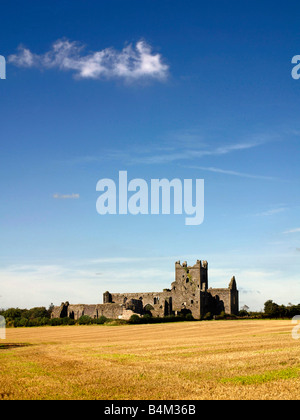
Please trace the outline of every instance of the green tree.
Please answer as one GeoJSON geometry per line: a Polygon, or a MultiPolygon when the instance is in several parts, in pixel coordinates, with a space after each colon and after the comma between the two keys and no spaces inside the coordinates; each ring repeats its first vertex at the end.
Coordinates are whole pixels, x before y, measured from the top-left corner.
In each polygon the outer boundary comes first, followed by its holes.
{"type": "Polygon", "coordinates": [[[6,310],[5,310],[3,314],[3,316],[7,319],[14,320],[16,318],[21,318],[22,314],[22,310],[18,308],[10,308],[6,310]]]}
{"type": "Polygon", "coordinates": [[[277,317],[280,315],[279,305],[278,305],[271,300],[269,300],[265,302],[264,307],[264,311],[265,315],[266,315],[272,318],[277,317]]]}
{"type": "Polygon", "coordinates": [[[35,308],[31,308],[28,312],[29,312],[29,319],[42,318],[46,317],[48,318],[50,317],[49,314],[48,310],[44,307],[33,307],[35,308]]]}

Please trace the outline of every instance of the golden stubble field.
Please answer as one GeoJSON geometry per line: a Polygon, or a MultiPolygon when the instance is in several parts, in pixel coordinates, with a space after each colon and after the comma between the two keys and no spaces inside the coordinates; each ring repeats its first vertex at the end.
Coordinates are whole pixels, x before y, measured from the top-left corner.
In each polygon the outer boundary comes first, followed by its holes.
{"type": "Polygon", "coordinates": [[[291,334],[293,326],[290,320],[235,320],[223,321],[183,322],[178,323],[116,326],[67,326],[6,329],[6,340],[0,340],[0,399],[101,399],[108,400],[119,399],[138,400],[147,399],[171,400],[224,399],[300,399],[300,340],[293,339],[291,334]]]}

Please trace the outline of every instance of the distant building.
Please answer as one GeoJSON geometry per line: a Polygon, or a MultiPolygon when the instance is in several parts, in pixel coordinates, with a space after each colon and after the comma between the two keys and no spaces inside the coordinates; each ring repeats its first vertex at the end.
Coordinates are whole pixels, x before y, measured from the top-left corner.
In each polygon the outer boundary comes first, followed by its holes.
{"type": "Polygon", "coordinates": [[[235,277],[233,276],[227,288],[208,288],[208,262],[197,260],[196,264],[188,267],[186,261],[181,264],[179,260],[175,264],[175,280],[171,285],[171,289],[165,289],[161,292],[139,293],[111,293],[107,290],[103,295],[103,303],[88,305],[63,303],[59,306],[54,307],[52,314],[52,318],[61,317],[68,317],[77,319],[83,315],[87,315],[93,318],[98,318],[102,316],[115,319],[129,319],[132,314],[144,315],[148,313],[155,317],[161,317],[169,315],[177,315],[191,313],[195,319],[200,319],[209,312],[212,316],[219,314],[223,311],[228,314],[237,314],[239,310],[238,293],[235,277]]]}

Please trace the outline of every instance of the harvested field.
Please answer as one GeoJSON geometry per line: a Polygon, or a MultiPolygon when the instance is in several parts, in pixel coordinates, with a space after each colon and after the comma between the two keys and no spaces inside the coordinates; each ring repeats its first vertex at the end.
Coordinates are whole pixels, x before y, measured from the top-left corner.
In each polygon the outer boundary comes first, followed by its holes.
{"type": "Polygon", "coordinates": [[[136,325],[105,326],[101,325],[18,328],[8,328],[6,332],[6,340],[0,340],[0,399],[101,399],[105,400],[122,399],[136,400],[167,399],[193,400],[202,399],[300,399],[300,341],[292,338],[292,323],[288,320],[228,320],[226,321],[210,321],[136,325]]]}

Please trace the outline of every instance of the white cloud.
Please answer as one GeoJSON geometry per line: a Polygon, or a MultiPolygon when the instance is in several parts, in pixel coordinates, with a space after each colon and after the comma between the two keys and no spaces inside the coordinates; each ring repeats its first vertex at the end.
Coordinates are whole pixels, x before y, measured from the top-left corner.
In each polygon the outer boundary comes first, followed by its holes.
{"type": "Polygon", "coordinates": [[[32,263],[19,263],[6,265],[0,268],[1,285],[0,290],[0,308],[16,307],[27,308],[38,306],[48,306],[52,302],[56,305],[67,300],[73,303],[84,303],[89,304],[102,303],[102,295],[107,290],[114,292],[143,292],[160,291],[164,287],[168,287],[174,278],[173,265],[163,264],[157,266],[162,259],[151,258],[152,263],[145,267],[146,258],[135,258],[117,257],[115,258],[105,258],[64,262],[54,264],[32,263]],[[153,261],[156,261],[156,266],[153,266],[153,261]],[[134,262],[135,269],[131,268],[134,262]],[[122,263],[122,269],[118,266],[122,263]]]}
{"type": "Polygon", "coordinates": [[[251,311],[256,311],[263,310],[265,300],[272,299],[275,303],[287,305],[292,300],[294,304],[298,304],[300,301],[299,286],[298,288],[299,280],[297,272],[286,272],[280,268],[272,269],[257,267],[235,267],[232,269],[216,269],[214,268],[209,270],[209,284],[211,288],[227,287],[231,277],[234,273],[236,279],[239,292],[239,305],[240,309],[245,304],[249,306],[251,311]]]}
{"type": "Polygon", "coordinates": [[[110,48],[84,54],[84,46],[76,41],[70,41],[66,39],[60,39],[53,43],[52,48],[47,52],[43,54],[37,54],[20,45],[17,53],[8,57],[8,62],[20,67],[48,69],[55,68],[66,71],[74,71],[77,78],[85,79],[114,78],[121,78],[130,81],[145,78],[153,78],[161,80],[167,78],[168,66],[162,62],[162,58],[160,54],[152,52],[151,46],[144,41],[140,40],[134,47],[131,44],[125,47],[120,51],[110,48]]]}
{"type": "Polygon", "coordinates": [[[283,233],[287,234],[291,233],[295,233],[300,232],[300,228],[292,228],[294,229],[290,229],[283,232],[283,233]]]}
{"type": "MultiPolygon", "coordinates": [[[[170,286],[171,282],[175,280],[174,262],[179,259],[187,261],[190,266],[194,264],[199,255],[186,255],[181,257],[175,256],[145,257],[130,257],[122,256],[62,261],[50,264],[37,262],[8,264],[0,266],[1,285],[0,290],[0,308],[14,307],[27,308],[38,306],[47,306],[52,302],[57,305],[66,300],[72,303],[83,303],[90,304],[102,302],[102,295],[107,289],[111,292],[156,292],[170,286]]],[[[290,301],[296,304],[300,302],[299,285],[299,263],[296,264],[293,254],[263,255],[258,256],[250,255],[240,255],[233,251],[228,254],[215,254],[207,255],[209,263],[209,288],[228,287],[231,277],[235,275],[239,292],[240,307],[247,303],[251,310],[262,310],[265,301],[271,299],[280,304],[286,304],[290,301]]]]}

